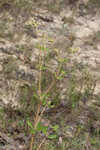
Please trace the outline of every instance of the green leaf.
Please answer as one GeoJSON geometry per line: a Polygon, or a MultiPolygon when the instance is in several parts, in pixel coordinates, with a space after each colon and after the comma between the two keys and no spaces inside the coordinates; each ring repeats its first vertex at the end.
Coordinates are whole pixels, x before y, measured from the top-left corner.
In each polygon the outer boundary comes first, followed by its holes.
{"type": "Polygon", "coordinates": [[[48,127],[41,124],[41,122],[39,122],[36,129],[38,131],[42,131],[45,135],[47,132],[48,127]]]}
{"type": "Polygon", "coordinates": [[[27,123],[30,128],[33,129],[33,127],[32,123],[28,120],[27,119],[27,123]]]}
{"type": "Polygon", "coordinates": [[[56,139],[57,137],[57,135],[53,134],[51,135],[49,135],[48,138],[51,139],[56,139]]]}
{"type": "Polygon", "coordinates": [[[75,103],[73,103],[72,106],[72,108],[75,108],[75,103]]]}
{"type": "Polygon", "coordinates": [[[47,103],[47,99],[49,95],[47,94],[42,94],[42,103],[44,107],[47,103]]]}
{"type": "Polygon", "coordinates": [[[28,120],[27,119],[27,123],[31,130],[30,130],[33,135],[34,133],[35,135],[36,131],[33,126],[31,122],[28,120]]]}
{"type": "Polygon", "coordinates": [[[35,93],[33,94],[34,98],[38,99],[39,98],[37,94],[35,93]]]}
{"type": "Polygon", "coordinates": [[[63,63],[67,62],[69,60],[66,58],[60,58],[59,57],[58,62],[63,63]]]}
{"type": "Polygon", "coordinates": [[[42,105],[45,106],[46,106],[47,102],[47,100],[48,99],[44,98],[42,100],[42,105]]]}
{"type": "Polygon", "coordinates": [[[34,133],[35,135],[36,131],[35,129],[31,129],[30,131],[33,135],[34,133]]]}
{"type": "Polygon", "coordinates": [[[60,127],[57,125],[51,127],[54,131],[58,131],[56,130],[60,127]]]}
{"type": "Polygon", "coordinates": [[[48,70],[46,69],[49,67],[46,66],[41,65],[40,68],[42,71],[48,70]]]}

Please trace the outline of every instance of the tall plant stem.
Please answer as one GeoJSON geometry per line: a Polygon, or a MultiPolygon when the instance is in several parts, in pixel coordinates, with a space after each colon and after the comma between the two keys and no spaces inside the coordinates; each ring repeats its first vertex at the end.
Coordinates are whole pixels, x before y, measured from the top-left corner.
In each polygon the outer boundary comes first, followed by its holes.
{"type": "MultiPolygon", "coordinates": [[[[37,112],[36,113],[35,120],[33,117],[34,123],[34,129],[36,129],[38,123],[40,119],[39,120],[40,117],[39,116],[42,103],[42,94],[41,96],[42,92],[41,87],[42,76],[42,72],[41,68],[42,64],[42,53],[40,49],[39,58],[39,81],[38,88],[39,102],[37,108],[37,112]]],[[[32,150],[32,149],[34,142],[34,136],[36,135],[32,134],[30,146],[30,150],[32,150]]]]}

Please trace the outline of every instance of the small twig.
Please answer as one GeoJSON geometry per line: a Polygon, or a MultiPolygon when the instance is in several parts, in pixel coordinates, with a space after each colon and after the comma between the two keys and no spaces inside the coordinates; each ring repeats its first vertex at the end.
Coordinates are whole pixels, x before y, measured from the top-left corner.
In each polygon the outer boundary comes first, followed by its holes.
{"type": "Polygon", "coordinates": [[[45,142],[46,138],[45,137],[39,145],[37,149],[38,150],[40,150],[41,147],[44,142],[45,142]]]}

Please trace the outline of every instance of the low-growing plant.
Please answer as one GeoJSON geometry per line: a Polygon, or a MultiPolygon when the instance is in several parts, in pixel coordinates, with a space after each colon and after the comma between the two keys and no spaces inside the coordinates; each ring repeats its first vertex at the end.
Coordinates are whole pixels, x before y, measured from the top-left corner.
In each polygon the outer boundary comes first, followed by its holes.
{"type": "MultiPolygon", "coordinates": [[[[41,120],[46,109],[52,107],[52,103],[54,104],[53,108],[54,107],[62,101],[60,100],[59,102],[60,93],[59,88],[61,91],[60,86],[60,85],[63,81],[67,75],[67,71],[65,69],[64,71],[64,66],[67,62],[67,59],[60,56],[60,52],[57,48],[55,58],[51,58],[47,63],[45,59],[49,52],[48,47],[47,49],[45,43],[44,45],[45,38],[43,41],[43,45],[38,45],[39,51],[40,51],[39,56],[39,62],[37,66],[37,68],[39,71],[39,73],[35,92],[33,89],[33,94],[36,99],[37,104],[35,106],[35,115],[33,115],[34,120],[33,122],[29,120],[28,121],[27,123],[30,129],[32,135],[30,147],[30,150],[32,150],[33,145],[34,143],[35,137],[38,132],[43,132],[44,135],[45,133],[46,138],[53,139],[57,138],[57,134],[54,134],[48,135],[48,127],[50,126],[46,126],[41,124],[41,120]],[[51,59],[55,59],[56,58],[57,63],[56,70],[53,70],[51,65],[49,61],[51,61],[51,59]]],[[[88,99],[91,94],[93,94],[93,93],[95,86],[91,84],[91,80],[92,81],[90,77],[88,77],[88,74],[85,74],[85,78],[84,80],[86,88],[85,86],[84,88],[84,83],[80,89],[79,86],[75,83],[77,83],[77,79],[73,73],[74,73],[72,70],[72,76],[70,80],[70,87],[68,87],[67,97],[72,106],[72,109],[78,107],[79,103],[80,102],[84,94],[85,95],[87,99],[88,99]],[[86,83],[85,81],[86,79],[86,83]],[[88,88],[88,92],[87,90],[88,88]]],[[[41,146],[45,140],[44,141],[45,137],[41,143],[40,143],[39,148],[39,150],[41,146]]],[[[53,130],[55,127],[54,125],[53,130]]],[[[76,75],[76,72],[75,73],[76,75]]]]}
{"type": "MultiPolygon", "coordinates": [[[[62,58],[60,49],[54,49],[54,55],[51,55],[52,51],[48,48],[46,44],[48,39],[44,34],[41,43],[37,43],[36,47],[39,51],[39,57],[37,58],[36,65],[35,67],[38,72],[38,75],[35,82],[34,82],[30,85],[26,85],[22,87],[21,86],[21,90],[24,95],[21,96],[23,109],[26,115],[26,126],[28,126],[28,131],[31,135],[30,150],[32,150],[35,142],[36,135],[41,132],[45,135],[43,141],[41,141],[39,147],[38,145],[38,150],[39,150],[44,142],[45,142],[46,138],[51,139],[55,139],[58,137],[57,134],[56,129],[59,130],[57,125],[52,127],[52,130],[56,130],[52,133],[54,134],[49,134],[48,130],[50,125],[47,126],[43,125],[41,121],[43,117],[44,112],[49,109],[53,107],[54,108],[61,103],[61,101],[62,85],[67,82],[65,82],[67,79],[68,83],[66,84],[65,97],[66,101],[67,99],[67,104],[70,103],[71,105],[71,109],[78,108],[79,106],[80,101],[84,102],[84,98],[87,100],[92,96],[96,85],[95,84],[95,80],[93,83],[93,79],[87,70],[87,73],[84,68],[85,67],[81,68],[81,76],[77,76],[77,72],[79,72],[80,71],[80,67],[74,64],[70,65],[70,58],[63,57],[62,58]],[[53,64],[56,60],[56,65],[54,68],[53,64]],[[69,65],[68,69],[64,66],[68,65],[67,66],[69,65]],[[32,115],[33,113],[33,117],[31,119],[30,115],[32,115]]],[[[69,53],[74,55],[77,51],[76,47],[75,49],[70,48],[69,53]]],[[[38,33],[38,28],[35,22],[36,29],[38,33]]]]}
{"type": "MultiPolygon", "coordinates": [[[[57,55],[58,59],[58,66],[56,71],[54,73],[51,69],[50,66],[48,66],[44,60],[44,56],[46,56],[48,52],[48,49],[47,49],[45,44],[44,43],[42,43],[44,44],[39,46],[40,51],[39,58],[39,66],[38,64],[39,72],[38,83],[38,87],[36,95],[38,101],[36,114],[35,117],[34,121],[34,125],[32,126],[32,124],[28,122],[28,125],[31,126],[31,128],[33,127],[32,131],[33,131],[32,137],[31,139],[30,150],[32,150],[32,146],[34,142],[34,137],[36,132],[42,130],[42,132],[46,133],[47,127],[43,126],[41,126],[40,122],[42,118],[43,114],[44,113],[46,109],[50,104],[50,103],[54,100],[50,101],[50,98],[53,92],[54,88],[57,83],[58,82],[63,79],[66,73],[62,70],[63,63],[67,62],[66,61],[66,60],[61,59],[59,55],[57,55]],[[45,71],[45,74],[48,70],[51,74],[51,78],[49,82],[50,83],[46,83],[45,79],[42,78],[44,78],[43,74],[45,71]],[[45,85],[45,86],[43,85],[44,83],[45,85]]],[[[56,138],[56,135],[48,135],[48,138],[56,138]]],[[[44,38],[43,42],[46,40],[44,38]]],[[[48,79],[49,80],[50,76],[48,79]]]]}
{"type": "MultiPolygon", "coordinates": [[[[52,125],[51,123],[46,124],[42,122],[42,120],[48,110],[54,111],[54,115],[50,117],[53,117],[58,110],[59,116],[65,111],[65,115],[67,116],[67,111],[63,110],[60,114],[60,110],[58,106],[64,107],[64,109],[71,109],[71,115],[73,118],[77,117],[77,113],[79,116],[80,110],[80,101],[84,105],[93,98],[94,92],[96,85],[96,80],[92,77],[90,72],[84,68],[83,64],[74,62],[71,58],[78,50],[78,48],[73,48],[73,43],[76,37],[73,33],[70,33],[69,38],[71,42],[70,46],[65,46],[66,51],[68,52],[68,56],[62,56],[63,47],[59,41],[60,48],[53,48],[52,43],[56,41],[50,37],[50,38],[43,33],[42,40],[36,44],[35,48],[39,51],[39,55],[37,56],[36,60],[33,65],[31,61],[32,48],[30,51],[26,50],[30,47],[24,44],[20,45],[16,45],[16,48],[21,49],[21,51],[26,60],[26,65],[31,65],[37,71],[37,75],[35,81],[31,81],[31,83],[26,83],[20,86],[20,97],[21,107],[20,114],[23,114],[23,119],[18,122],[19,129],[24,127],[25,134],[31,134],[30,145],[30,150],[40,150],[42,146],[45,146],[44,149],[53,150],[57,149],[62,150],[74,148],[76,150],[81,149],[85,150],[88,144],[99,147],[99,137],[98,139],[94,137],[90,137],[89,142],[87,136],[83,137],[78,137],[85,132],[86,132],[85,127],[81,125],[77,127],[76,133],[76,137],[71,139],[70,138],[65,141],[61,140],[60,147],[57,142],[59,141],[59,136],[60,126],[57,122],[52,125]],[[36,145],[37,140],[42,133],[43,139],[36,145]],[[58,145],[55,145],[52,141],[56,142],[58,145]],[[51,42],[52,49],[49,47],[51,42]],[[45,141],[51,141],[50,144],[45,141]],[[64,88],[64,93],[62,92],[64,88]],[[59,109],[56,111],[57,107],[59,109]],[[49,45],[48,43],[49,40],[49,45]],[[75,117],[74,115],[75,112],[75,117]]],[[[4,71],[7,75],[7,79],[9,77],[11,78],[16,75],[17,69],[17,63],[16,59],[10,57],[5,63],[3,67],[4,71]]],[[[39,30],[37,21],[33,17],[33,19],[25,24],[24,31],[33,39],[33,27],[35,32],[35,38],[38,38],[38,34],[39,30]]],[[[20,8],[24,10],[31,11],[32,5],[32,0],[26,1],[28,0],[13,0],[13,6],[20,8]]],[[[60,2],[58,2],[53,5],[48,3],[47,0],[46,7],[48,4],[48,10],[58,13],[60,12],[60,2]]],[[[64,23],[63,30],[66,29],[66,23],[73,24],[74,20],[73,16],[67,18],[63,18],[64,23]]],[[[2,29],[1,33],[1,37],[6,36],[5,29],[7,28],[4,21],[0,25],[2,29]]],[[[5,127],[4,116],[3,118],[4,113],[2,109],[0,109],[0,116],[2,127],[5,127]]],[[[12,116],[15,117],[14,113],[11,109],[11,107],[7,106],[11,110],[9,111],[10,120],[7,121],[9,125],[12,120],[12,116]]],[[[99,127],[94,130],[94,136],[99,136],[100,132],[99,127]]],[[[13,34],[9,32],[6,35],[13,39],[13,34]]],[[[65,125],[66,121],[62,120],[61,124],[62,128],[65,125]]],[[[42,5],[43,1],[37,0],[38,5],[42,5]]],[[[65,41],[62,43],[66,45],[65,41]]],[[[99,34],[95,36],[99,37],[99,34]]],[[[9,2],[9,0],[5,2],[9,2]]],[[[36,0],[33,1],[36,2],[36,0]]],[[[61,2],[64,3],[64,1],[61,2]]],[[[76,10],[72,12],[75,12],[76,10]]],[[[23,77],[23,71],[22,74],[23,77]]],[[[97,99],[100,100],[100,98],[97,99]]],[[[3,2],[2,5],[3,7],[3,2]]]]}

